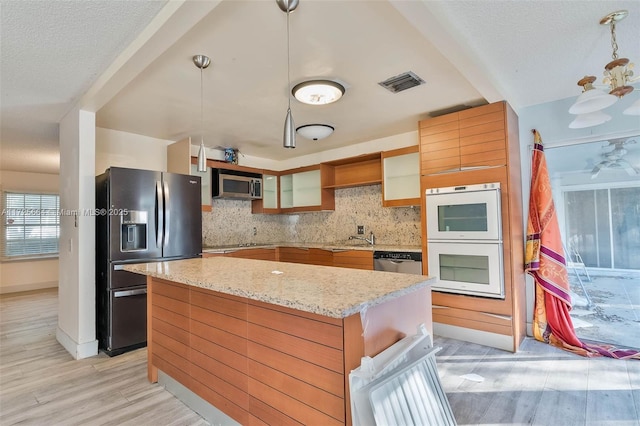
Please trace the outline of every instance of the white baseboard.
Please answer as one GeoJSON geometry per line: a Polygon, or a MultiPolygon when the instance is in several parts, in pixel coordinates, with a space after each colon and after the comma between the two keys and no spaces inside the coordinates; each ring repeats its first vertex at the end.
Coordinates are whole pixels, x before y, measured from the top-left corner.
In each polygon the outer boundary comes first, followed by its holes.
{"type": "Polygon", "coordinates": [[[98,341],[96,340],[80,344],[76,343],[68,334],[58,327],[57,326],[56,335],[57,340],[76,360],[98,355],[98,341]]]}
{"type": "Polygon", "coordinates": [[[0,288],[0,294],[5,294],[21,292],[37,290],[52,288],[58,288],[58,281],[48,281],[46,282],[30,283],[14,285],[2,286],[0,288]]]}
{"type": "Polygon", "coordinates": [[[504,350],[507,351],[514,352],[514,340],[512,336],[503,335],[484,331],[471,329],[445,324],[433,322],[434,335],[435,335],[478,344],[504,350]]]}

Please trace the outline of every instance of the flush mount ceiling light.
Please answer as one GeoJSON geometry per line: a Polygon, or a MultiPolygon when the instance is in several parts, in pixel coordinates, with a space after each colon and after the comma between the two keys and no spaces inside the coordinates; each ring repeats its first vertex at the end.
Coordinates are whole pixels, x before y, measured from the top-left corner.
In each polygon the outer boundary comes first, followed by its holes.
{"type": "Polygon", "coordinates": [[[303,103],[313,105],[323,105],[335,102],[340,99],[345,92],[344,86],[334,81],[328,80],[311,80],[300,83],[293,87],[292,92],[296,99],[303,103]]]}
{"type": "Polygon", "coordinates": [[[329,125],[323,124],[309,124],[298,127],[296,130],[298,134],[305,138],[316,141],[327,137],[333,133],[334,127],[329,125]]]}
{"type": "Polygon", "coordinates": [[[195,55],[192,59],[194,63],[200,70],[200,83],[201,88],[200,92],[201,98],[201,141],[198,153],[197,162],[197,168],[198,172],[207,172],[206,157],[206,150],[204,144],[204,135],[203,112],[203,69],[207,68],[210,64],[210,58],[204,55],[195,55]]]}
{"type": "MultiPolygon", "coordinates": [[[[630,84],[639,78],[633,78],[633,64],[626,58],[618,58],[618,46],[615,31],[616,22],[620,21],[628,16],[628,11],[620,10],[607,15],[600,20],[600,25],[609,25],[611,34],[612,59],[605,67],[603,83],[607,85],[609,94],[593,87],[596,77],[592,76],[586,76],[578,81],[578,85],[583,87],[583,91],[568,111],[572,114],[587,115],[603,109],[613,104],[620,98],[635,90],[630,84]]],[[[570,128],[579,128],[599,125],[608,120],[603,121],[603,117],[608,115],[598,113],[599,119],[593,119],[596,115],[590,116],[585,120],[576,119],[571,123],[570,128]]],[[[635,109],[629,107],[624,113],[628,115],[634,115],[635,109]]]]}
{"type": "MultiPolygon", "coordinates": [[[[287,87],[291,88],[290,79],[290,48],[289,25],[289,14],[297,8],[299,0],[276,0],[278,7],[287,14],[287,87]]],[[[295,148],[295,126],[291,112],[291,96],[288,94],[288,108],[285,120],[284,128],[283,143],[283,148],[295,148]]]]}

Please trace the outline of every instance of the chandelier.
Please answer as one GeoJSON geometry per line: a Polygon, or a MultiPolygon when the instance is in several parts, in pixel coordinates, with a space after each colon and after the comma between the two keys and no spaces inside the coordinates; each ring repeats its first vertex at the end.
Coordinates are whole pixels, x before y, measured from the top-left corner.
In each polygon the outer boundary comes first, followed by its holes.
{"type": "MultiPolygon", "coordinates": [[[[583,87],[583,91],[569,110],[569,113],[577,115],[576,119],[568,126],[571,128],[579,128],[595,126],[610,120],[611,116],[600,111],[610,106],[627,94],[631,93],[634,89],[630,84],[638,79],[638,77],[633,78],[633,65],[628,58],[618,58],[618,47],[615,30],[616,22],[620,21],[628,16],[628,10],[620,10],[607,15],[600,20],[600,25],[610,25],[612,53],[612,61],[605,65],[603,83],[608,86],[609,94],[592,86],[596,80],[596,76],[586,76],[578,81],[578,85],[583,87]]],[[[640,115],[640,99],[622,112],[626,115],[640,115]]]]}

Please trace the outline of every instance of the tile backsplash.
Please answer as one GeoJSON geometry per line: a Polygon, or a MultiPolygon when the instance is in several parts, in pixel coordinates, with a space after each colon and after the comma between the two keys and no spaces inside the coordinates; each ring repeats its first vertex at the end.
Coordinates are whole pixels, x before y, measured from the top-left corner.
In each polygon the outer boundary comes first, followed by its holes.
{"type": "Polygon", "coordinates": [[[251,214],[251,202],[241,200],[213,199],[212,212],[203,212],[203,245],[208,246],[229,245],[228,244],[294,242],[303,243],[323,243],[346,242],[350,235],[356,235],[357,225],[365,226],[365,237],[373,230],[377,244],[406,245],[421,245],[420,207],[400,207],[388,208],[382,207],[381,192],[381,185],[368,186],[340,189],[335,189],[335,211],[275,215],[251,214]]]}

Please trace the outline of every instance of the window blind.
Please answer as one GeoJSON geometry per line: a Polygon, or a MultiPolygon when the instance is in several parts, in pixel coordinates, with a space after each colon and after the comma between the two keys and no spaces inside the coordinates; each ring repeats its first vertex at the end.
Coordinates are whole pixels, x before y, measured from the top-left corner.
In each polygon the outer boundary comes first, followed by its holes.
{"type": "Polygon", "coordinates": [[[59,216],[59,196],[54,194],[41,194],[10,192],[3,192],[3,204],[2,217],[3,221],[1,253],[3,259],[7,259],[45,255],[57,254],[59,250],[60,221],[59,216]]]}

